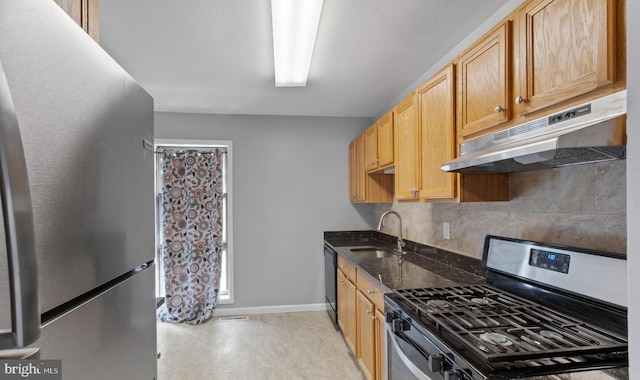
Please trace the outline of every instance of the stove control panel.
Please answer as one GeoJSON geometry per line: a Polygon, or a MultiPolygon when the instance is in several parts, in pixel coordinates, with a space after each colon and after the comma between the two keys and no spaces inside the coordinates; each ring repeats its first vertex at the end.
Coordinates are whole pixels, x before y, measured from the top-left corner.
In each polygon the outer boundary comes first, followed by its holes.
{"type": "Polygon", "coordinates": [[[530,252],[530,257],[529,264],[536,267],[567,274],[569,271],[570,255],[561,253],[532,248],[530,252]]]}

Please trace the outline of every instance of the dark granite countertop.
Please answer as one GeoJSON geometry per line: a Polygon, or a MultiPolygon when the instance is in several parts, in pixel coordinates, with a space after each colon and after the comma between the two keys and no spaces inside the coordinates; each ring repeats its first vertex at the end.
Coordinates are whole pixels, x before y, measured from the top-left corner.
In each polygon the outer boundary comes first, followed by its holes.
{"type": "MultiPolygon", "coordinates": [[[[376,283],[381,284],[386,293],[398,289],[405,289],[427,287],[438,287],[453,286],[463,284],[479,284],[484,283],[484,278],[477,274],[453,266],[446,262],[437,261],[423,254],[429,247],[423,246],[421,250],[416,243],[406,244],[407,253],[401,260],[399,255],[392,253],[395,246],[396,238],[376,231],[359,231],[351,233],[325,233],[325,242],[331,246],[336,252],[356,266],[360,271],[365,273],[376,283]],[[375,248],[379,251],[370,250],[361,250],[368,247],[375,248]]],[[[445,260],[452,255],[460,255],[449,253],[441,256],[445,260]]],[[[480,268],[479,260],[475,265],[480,268]]]]}
{"type": "MultiPolygon", "coordinates": [[[[359,271],[366,274],[376,284],[381,284],[384,291],[389,293],[396,289],[402,289],[481,284],[485,283],[485,272],[479,260],[444,250],[405,240],[407,253],[404,262],[399,262],[398,256],[373,250],[362,251],[358,249],[371,247],[390,252],[395,248],[397,238],[377,231],[339,231],[324,233],[324,242],[340,255],[356,266],[359,271]]],[[[618,368],[609,370],[599,370],[526,378],[530,380],[621,380],[630,378],[628,368],[618,368]]]]}

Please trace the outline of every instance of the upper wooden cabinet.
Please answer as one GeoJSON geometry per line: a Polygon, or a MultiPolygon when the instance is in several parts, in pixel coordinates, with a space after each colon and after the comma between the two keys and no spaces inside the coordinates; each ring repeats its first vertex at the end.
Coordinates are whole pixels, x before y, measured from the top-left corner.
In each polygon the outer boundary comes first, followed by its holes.
{"type": "Polygon", "coordinates": [[[99,41],[99,0],[54,0],[65,12],[97,42],[99,41]]]}
{"type": "Polygon", "coordinates": [[[366,171],[370,173],[381,171],[394,165],[394,132],[392,115],[390,111],[365,131],[365,161],[366,171]]]}
{"type": "Polygon", "coordinates": [[[586,93],[603,86],[613,83],[616,79],[616,4],[615,0],[543,0],[530,3],[520,10],[517,20],[519,31],[517,80],[512,104],[518,114],[524,115],[586,93]]]}
{"type": "Polygon", "coordinates": [[[420,144],[414,104],[414,95],[411,94],[392,109],[395,132],[395,197],[400,200],[413,199],[417,199],[418,185],[420,148],[420,144]]]}
{"type": "Polygon", "coordinates": [[[457,66],[457,133],[459,142],[476,137],[487,132],[510,127],[596,98],[625,88],[626,30],[625,0],[531,0],[526,2],[458,57],[455,62],[457,66]]]}
{"type": "Polygon", "coordinates": [[[421,150],[419,175],[420,174],[418,197],[424,199],[453,199],[456,195],[456,174],[442,172],[440,168],[442,164],[451,160],[456,156],[455,143],[454,76],[453,65],[449,65],[417,89],[415,94],[421,150]]]}
{"type": "Polygon", "coordinates": [[[382,169],[388,167],[394,164],[394,128],[392,112],[388,112],[385,116],[381,117],[376,124],[377,126],[377,131],[378,161],[379,159],[378,166],[382,169]]]}
{"type": "Polygon", "coordinates": [[[367,134],[366,131],[349,144],[349,175],[350,201],[353,203],[390,203],[393,199],[393,176],[382,174],[367,174],[365,169],[366,143],[367,134]]]}
{"type": "Polygon", "coordinates": [[[489,128],[509,120],[510,114],[510,83],[509,79],[510,61],[510,36],[511,22],[504,22],[479,41],[470,49],[459,57],[457,66],[458,72],[458,100],[457,104],[458,116],[458,135],[468,135],[489,128]]]}
{"type": "Polygon", "coordinates": [[[452,202],[505,201],[509,200],[509,174],[466,174],[446,173],[441,171],[441,164],[454,158],[456,153],[455,132],[454,66],[451,64],[435,75],[416,90],[414,103],[417,110],[418,152],[416,159],[418,163],[417,177],[418,189],[414,194],[414,198],[430,202],[445,201],[452,202]]]}
{"type": "Polygon", "coordinates": [[[352,141],[349,147],[349,170],[350,198],[351,202],[356,203],[365,202],[365,192],[366,186],[365,182],[364,159],[364,135],[362,135],[352,141]]]}
{"type": "Polygon", "coordinates": [[[364,132],[365,140],[365,168],[367,172],[373,171],[378,169],[378,140],[377,125],[375,124],[370,127],[364,132]]]}

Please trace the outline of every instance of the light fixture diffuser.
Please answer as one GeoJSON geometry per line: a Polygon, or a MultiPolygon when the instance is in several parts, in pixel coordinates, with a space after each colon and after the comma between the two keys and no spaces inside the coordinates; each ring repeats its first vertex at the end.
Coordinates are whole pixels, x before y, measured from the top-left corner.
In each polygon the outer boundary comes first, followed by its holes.
{"type": "Polygon", "coordinates": [[[306,86],[307,79],[314,47],[323,4],[323,0],[271,0],[275,75],[275,87],[287,87],[306,86]]]}

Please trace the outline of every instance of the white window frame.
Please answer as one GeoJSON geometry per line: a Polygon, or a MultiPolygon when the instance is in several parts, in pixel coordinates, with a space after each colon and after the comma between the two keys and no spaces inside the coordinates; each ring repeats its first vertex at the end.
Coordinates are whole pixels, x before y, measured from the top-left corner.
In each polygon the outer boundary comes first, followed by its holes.
{"type": "MultiPolygon", "coordinates": [[[[174,147],[200,149],[223,147],[227,149],[226,162],[226,206],[227,216],[226,220],[227,238],[227,263],[228,294],[220,294],[219,304],[233,304],[234,302],[233,250],[233,189],[232,140],[201,140],[179,139],[154,139],[154,150],[158,151],[162,147],[174,147]]],[[[156,228],[156,248],[160,250],[161,239],[160,235],[160,228],[156,228]]],[[[160,288],[161,280],[156,277],[157,290],[158,294],[164,294],[164,290],[160,288]]],[[[155,179],[157,181],[158,177],[158,168],[155,166],[154,169],[156,174],[155,179]]],[[[154,189],[154,193],[157,192],[158,187],[156,182],[154,189]]],[[[158,160],[154,160],[154,164],[157,165],[158,160]]],[[[158,221],[158,215],[156,215],[156,221],[158,221]]],[[[156,211],[158,209],[156,200],[156,211]]]]}

